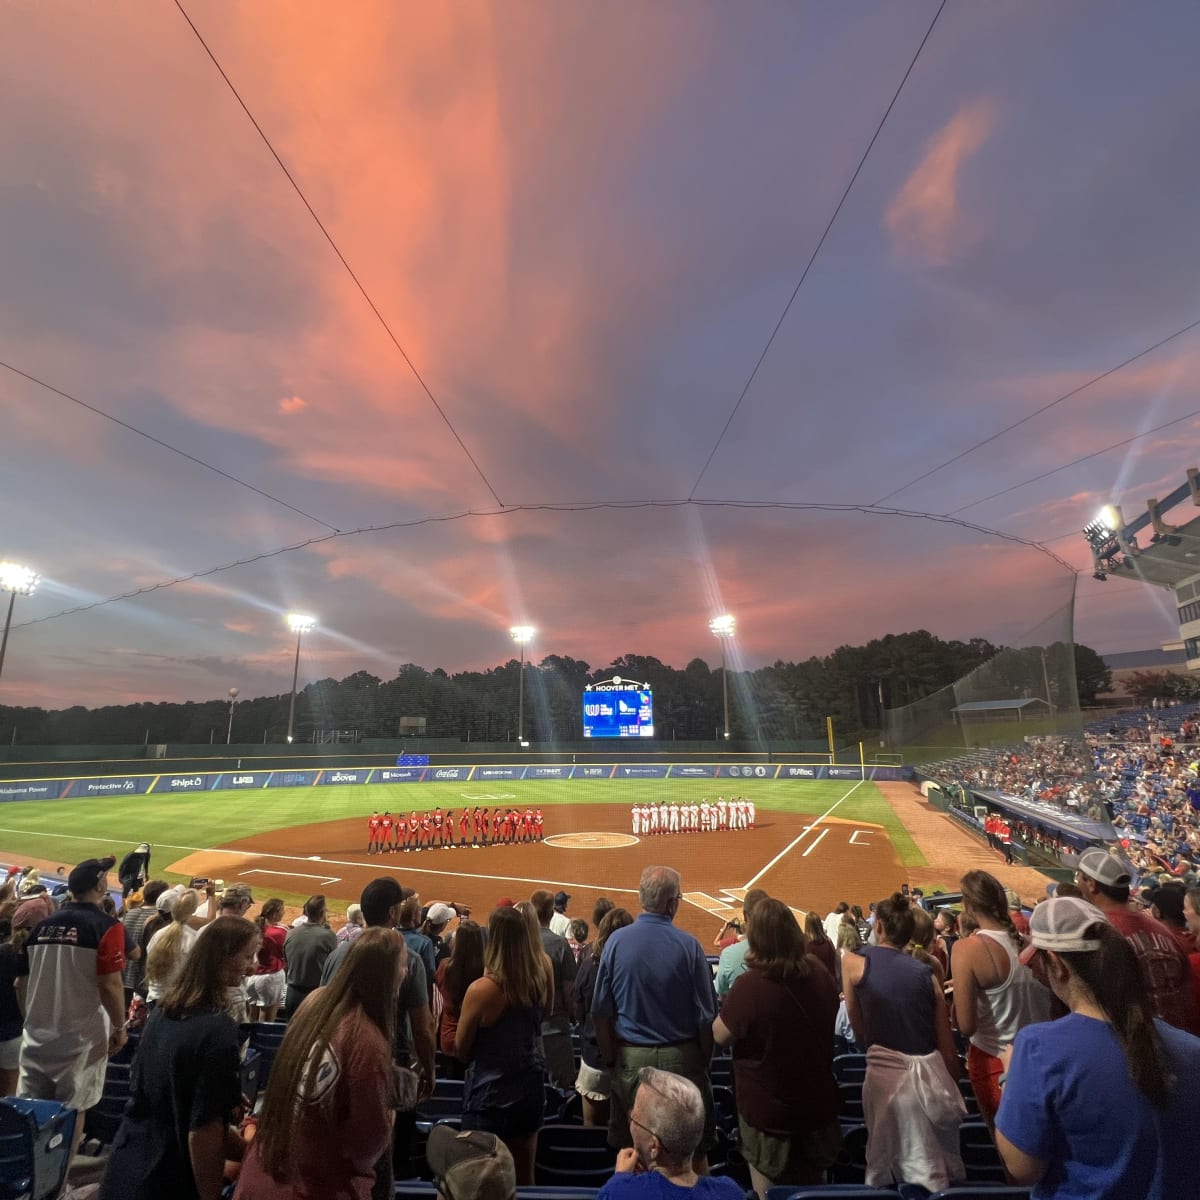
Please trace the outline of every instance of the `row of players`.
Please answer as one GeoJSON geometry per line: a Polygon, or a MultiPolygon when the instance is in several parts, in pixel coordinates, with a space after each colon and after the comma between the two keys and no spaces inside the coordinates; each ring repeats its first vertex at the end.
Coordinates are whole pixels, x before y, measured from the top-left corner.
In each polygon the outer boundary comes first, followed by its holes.
{"type": "Polygon", "coordinates": [[[704,798],[699,804],[682,804],[662,802],[633,806],[631,811],[632,831],[635,835],[753,829],[755,824],[755,804],[747,799],[719,797],[714,803],[704,798]]]}
{"type": "MultiPolygon", "coordinates": [[[[407,818],[400,812],[394,816],[388,811],[381,815],[376,810],[368,820],[368,854],[438,848],[449,849],[456,845],[455,838],[456,819],[454,810],[437,809],[424,812],[412,811],[407,818]]],[[[458,845],[478,847],[497,844],[540,841],[545,830],[542,809],[489,809],[476,806],[473,810],[464,808],[457,817],[458,845]]]]}

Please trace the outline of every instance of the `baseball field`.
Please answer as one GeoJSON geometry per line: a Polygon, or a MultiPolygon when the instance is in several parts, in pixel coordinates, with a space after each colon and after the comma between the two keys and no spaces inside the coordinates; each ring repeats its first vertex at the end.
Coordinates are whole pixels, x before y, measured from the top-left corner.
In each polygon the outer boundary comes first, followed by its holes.
{"type": "Polygon", "coordinates": [[[292,788],[12,802],[0,806],[0,858],[14,863],[26,857],[67,865],[109,852],[119,857],[141,840],[153,843],[153,875],[173,880],[202,876],[252,884],[257,900],[276,894],[292,905],[319,891],[343,908],[375,874],[395,873],[426,900],[455,901],[485,915],[500,897],[519,899],[542,886],[572,894],[571,912],[586,916],[600,894],[635,909],[639,871],[650,863],[668,863],[682,872],[685,901],[678,922],[708,941],[714,924],[749,887],[760,885],[798,909],[826,909],[841,899],[864,904],[888,893],[927,861],[882,791],[873,781],[679,780],[535,781],[472,785],[459,782],[292,788]],[[401,810],[541,806],[546,826],[541,842],[481,848],[459,846],[368,856],[366,819],[375,810],[401,810]],[[630,806],[665,799],[683,803],[715,798],[719,791],[753,800],[758,811],[755,829],[636,837],[631,833],[630,806]]]}

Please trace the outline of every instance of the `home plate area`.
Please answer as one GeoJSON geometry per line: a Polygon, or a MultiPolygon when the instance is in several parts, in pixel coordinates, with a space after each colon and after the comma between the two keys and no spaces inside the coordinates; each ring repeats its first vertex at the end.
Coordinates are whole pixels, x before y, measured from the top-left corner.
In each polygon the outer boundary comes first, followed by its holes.
{"type": "Polygon", "coordinates": [[[394,874],[418,890],[425,901],[442,900],[469,905],[475,917],[485,919],[501,898],[521,899],[542,886],[571,894],[570,914],[589,918],[594,901],[604,894],[636,914],[638,879],[645,866],[656,863],[671,865],[681,872],[684,900],[676,922],[708,943],[713,938],[713,920],[726,918],[749,887],[761,887],[799,911],[827,911],[841,900],[865,905],[894,891],[906,875],[885,830],[879,825],[760,808],[754,830],[635,836],[629,832],[629,808],[624,805],[581,804],[546,808],[547,834],[542,842],[478,848],[466,846],[367,857],[363,817],[269,831],[213,850],[209,864],[225,863],[265,896],[273,890],[324,892],[331,900],[356,901],[367,881],[382,874],[394,874]]]}

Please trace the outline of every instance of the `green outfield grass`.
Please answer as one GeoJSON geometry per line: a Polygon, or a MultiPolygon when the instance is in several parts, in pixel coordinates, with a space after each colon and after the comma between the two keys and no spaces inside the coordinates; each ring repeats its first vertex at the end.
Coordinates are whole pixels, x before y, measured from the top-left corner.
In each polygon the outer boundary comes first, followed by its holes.
{"type": "MultiPolygon", "coordinates": [[[[645,803],[666,798],[686,802],[735,794],[751,799],[759,809],[820,815],[844,797],[832,816],[878,824],[886,829],[903,864],[922,867],[927,862],[879,789],[872,782],[830,781],[681,779],[677,780],[597,780],[359,785],[340,787],[269,788],[250,792],[234,791],[12,802],[0,805],[0,861],[17,862],[27,855],[67,865],[111,852],[119,858],[141,840],[153,843],[154,876],[177,879],[163,868],[189,852],[215,848],[252,835],[319,822],[369,816],[372,811],[451,808],[457,812],[466,804],[556,807],[566,805],[645,803]]],[[[290,903],[302,903],[305,897],[278,892],[290,903]]],[[[554,834],[553,816],[547,818],[547,834],[554,834]]]]}

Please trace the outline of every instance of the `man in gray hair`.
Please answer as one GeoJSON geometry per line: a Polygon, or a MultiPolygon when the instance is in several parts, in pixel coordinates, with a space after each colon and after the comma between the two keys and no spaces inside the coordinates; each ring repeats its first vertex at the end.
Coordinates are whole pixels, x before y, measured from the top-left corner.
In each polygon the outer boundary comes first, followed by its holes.
{"type": "Polygon", "coordinates": [[[703,1139],[696,1148],[698,1170],[706,1170],[705,1154],[716,1138],[708,1067],[712,1051],[712,1022],[716,1014],[712,973],[699,941],[672,924],[682,898],[679,873],[666,866],[647,866],[638,887],[642,912],[633,924],[609,936],[597,972],[592,1011],[600,1054],[611,1072],[609,1143],[619,1149],[633,1145],[629,1121],[642,1067],[651,1067],[685,1077],[699,1089],[705,1115],[703,1139]]]}
{"type": "Polygon", "coordinates": [[[674,1187],[693,1193],[697,1200],[743,1200],[743,1190],[732,1178],[698,1175],[695,1162],[706,1123],[705,1105],[698,1087],[680,1075],[645,1066],[637,1074],[637,1090],[629,1116],[632,1146],[619,1151],[614,1177],[600,1190],[597,1200],[647,1200],[661,1196],[664,1189],[654,1175],[661,1176],[674,1187]]]}

